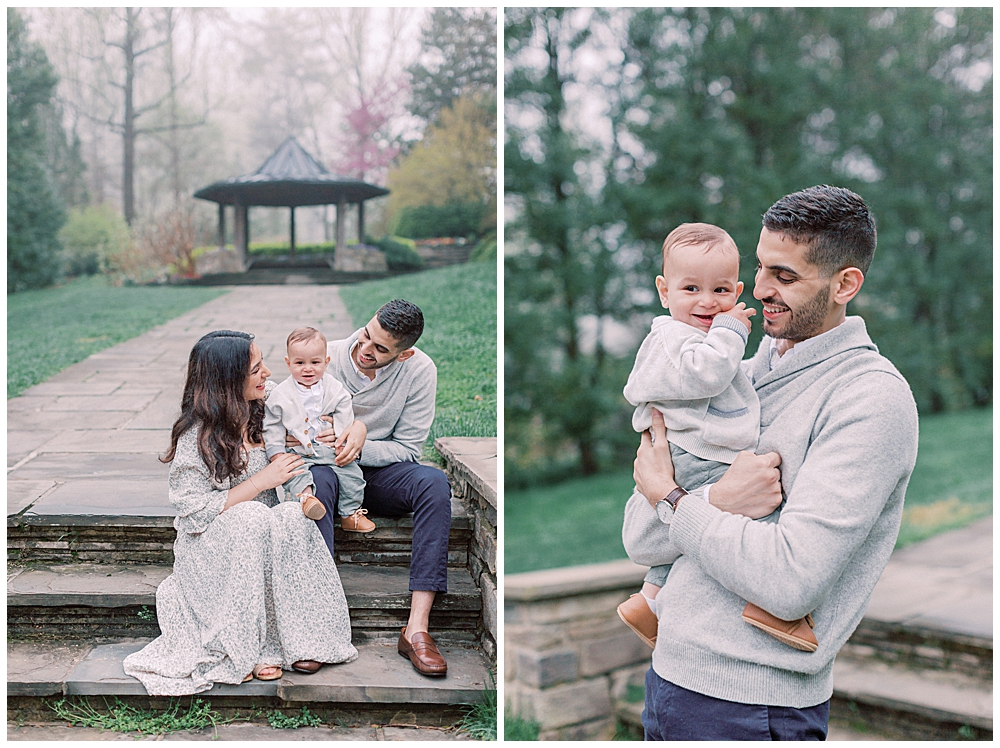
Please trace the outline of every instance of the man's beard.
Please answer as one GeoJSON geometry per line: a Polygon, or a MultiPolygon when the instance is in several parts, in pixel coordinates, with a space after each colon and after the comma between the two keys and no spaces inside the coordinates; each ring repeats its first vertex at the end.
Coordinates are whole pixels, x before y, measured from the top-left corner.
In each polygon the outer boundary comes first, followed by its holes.
{"type": "Polygon", "coordinates": [[[792,309],[785,304],[777,302],[772,299],[763,299],[763,303],[776,306],[783,306],[790,310],[789,318],[783,329],[773,332],[767,329],[768,322],[765,318],[764,332],[771,337],[778,339],[786,339],[798,342],[814,336],[820,332],[827,316],[830,293],[830,289],[826,287],[820,289],[814,297],[798,309],[792,309]]]}

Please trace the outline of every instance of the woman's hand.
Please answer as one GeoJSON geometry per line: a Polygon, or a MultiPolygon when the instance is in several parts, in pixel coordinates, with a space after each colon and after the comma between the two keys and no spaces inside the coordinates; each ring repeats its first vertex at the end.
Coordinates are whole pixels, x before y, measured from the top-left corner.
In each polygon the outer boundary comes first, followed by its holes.
{"type": "Polygon", "coordinates": [[[666,435],[666,428],[661,413],[654,408],[652,412],[652,427],[641,434],[641,442],[634,465],[634,479],[638,490],[653,507],[677,487],[674,477],[674,468],[666,435]]]}
{"type": "Polygon", "coordinates": [[[334,447],[337,453],[334,463],[342,467],[355,460],[363,448],[367,434],[367,426],[361,421],[357,419],[335,440],[334,447]]]}
{"type": "Polygon", "coordinates": [[[293,453],[282,453],[274,456],[271,461],[264,469],[253,475],[250,479],[257,488],[261,491],[282,485],[294,476],[305,473],[304,462],[300,455],[293,453]]]}

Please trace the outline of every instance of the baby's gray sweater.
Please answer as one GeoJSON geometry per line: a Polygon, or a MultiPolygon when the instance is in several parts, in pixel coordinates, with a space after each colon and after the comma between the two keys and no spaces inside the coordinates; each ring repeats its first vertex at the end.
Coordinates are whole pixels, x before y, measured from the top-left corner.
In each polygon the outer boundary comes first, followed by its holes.
{"type": "Polygon", "coordinates": [[[769,370],[769,339],[765,337],[747,368],[761,405],[761,433],[757,453],[776,452],[781,456],[781,479],[785,500],[781,508],[762,522],[726,513],[700,500],[682,500],[668,527],[648,511],[626,518],[625,546],[630,558],[641,565],[660,564],[667,537],[681,552],[658,599],[660,626],[652,667],[664,679],[694,691],[734,702],[803,708],[821,703],[831,696],[833,658],[860,622],[874,587],[886,565],[898,534],[905,490],[917,456],[917,412],[908,384],[871,342],[861,317],[853,317],[769,370]],[[814,654],[797,651],[743,622],[740,615],[746,599],[779,617],[791,621],[812,612],[819,648],[814,654]]]}
{"type": "Polygon", "coordinates": [[[360,465],[378,467],[398,462],[417,461],[434,419],[436,388],[436,367],[431,358],[415,347],[414,355],[404,361],[395,361],[382,368],[374,380],[360,379],[350,358],[350,351],[358,339],[361,328],[349,338],[328,342],[328,355],[332,358],[327,372],[345,385],[351,393],[355,418],[362,421],[367,428],[367,439],[362,450],[360,465]]]}

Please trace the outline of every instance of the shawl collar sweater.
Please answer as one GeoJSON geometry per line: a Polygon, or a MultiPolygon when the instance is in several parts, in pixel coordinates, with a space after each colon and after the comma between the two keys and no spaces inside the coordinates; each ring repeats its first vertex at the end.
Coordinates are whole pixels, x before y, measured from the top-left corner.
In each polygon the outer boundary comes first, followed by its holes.
{"type": "Polygon", "coordinates": [[[861,621],[873,589],[889,559],[899,528],[905,490],[916,460],[917,412],[908,384],[871,342],[861,317],[848,317],[842,324],[771,370],[768,361],[770,339],[765,337],[747,369],[761,402],[761,432],[757,453],[780,453],[784,502],[774,514],[760,521],[726,513],[703,501],[681,500],[669,526],[660,522],[637,493],[628,504],[624,541],[630,557],[639,564],[659,564],[668,543],[682,552],[657,599],[660,625],[652,666],[661,677],[684,688],[734,702],[803,708],[821,703],[832,695],[832,667],[835,655],[861,621]],[[793,620],[812,612],[819,649],[813,653],[798,652],[740,620],[744,599],[783,619],[793,620]]]}
{"type": "Polygon", "coordinates": [[[361,420],[368,429],[367,438],[362,450],[360,464],[364,466],[380,467],[399,462],[414,462],[418,460],[434,419],[437,375],[435,365],[429,356],[414,347],[414,354],[404,361],[396,360],[381,369],[375,380],[360,379],[349,354],[358,340],[362,327],[349,338],[328,342],[328,355],[332,358],[327,372],[344,384],[351,393],[355,418],[361,420]]]}

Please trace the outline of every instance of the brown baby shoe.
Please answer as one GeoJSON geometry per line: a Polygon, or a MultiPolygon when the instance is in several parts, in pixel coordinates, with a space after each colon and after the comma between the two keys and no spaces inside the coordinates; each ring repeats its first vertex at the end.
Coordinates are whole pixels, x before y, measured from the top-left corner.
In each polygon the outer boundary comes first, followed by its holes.
{"type": "Polygon", "coordinates": [[[375,523],[365,517],[367,510],[362,508],[357,510],[352,514],[347,516],[341,517],[341,527],[343,531],[365,533],[370,532],[376,529],[375,523]]]}
{"type": "Polygon", "coordinates": [[[650,609],[644,596],[640,593],[636,593],[617,607],[618,614],[622,621],[637,634],[642,641],[652,648],[655,648],[658,629],[658,620],[656,616],[650,609]]]}
{"type": "Polygon", "coordinates": [[[307,495],[301,498],[301,505],[303,512],[306,517],[315,521],[323,518],[326,514],[326,509],[322,502],[312,495],[307,495]]]}
{"type": "Polygon", "coordinates": [[[814,622],[810,614],[795,621],[786,621],[778,618],[757,606],[748,602],[743,610],[742,617],[745,622],[762,630],[787,645],[801,651],[814,652],[818,649],[818,642],[812,630],[814,622]]]}

